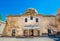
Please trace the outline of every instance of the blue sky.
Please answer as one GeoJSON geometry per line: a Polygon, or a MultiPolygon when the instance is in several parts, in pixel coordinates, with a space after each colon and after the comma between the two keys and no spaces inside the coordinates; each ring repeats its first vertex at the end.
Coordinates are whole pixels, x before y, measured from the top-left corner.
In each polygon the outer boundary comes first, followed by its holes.
{"type": "Polygon", "coordinates": [[[6,15],[11,14],[23,14],[24,13],[26,9],[31,8],[35,8],[38,12],[39,14],[50,15],[56,15],[58,7],[59,9],[60,7],[60,0],[0,0],[0,14],[2,14],[2,20],[5,21],[6,15]]]}

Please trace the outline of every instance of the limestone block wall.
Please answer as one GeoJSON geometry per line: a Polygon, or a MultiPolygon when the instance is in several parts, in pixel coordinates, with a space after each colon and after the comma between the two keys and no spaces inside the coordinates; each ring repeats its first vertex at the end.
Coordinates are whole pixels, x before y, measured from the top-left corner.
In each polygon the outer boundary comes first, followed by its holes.
{"type": "Polygon", "coordinates": [[[50,16],[52,15],[48,16],[49,15],[46,16],[38,14],[38,12],[34,9],[31,8],[31,9],[26,10],[25,14],[21,15],[17,15],[7,16],[6,19],[6,23],[5,27],[3,31],[3,36],[12,36],[12,30],[15,29],[15,33],[16,31],[15,36],[23,36],[24,34],[24,27],[26,26],[30,26],[28,25],[33,26],[38,26],[40,31],[40,35],[42,35],[42,33],[48,33],[48,29],[50,29],[52,33],[52,34],[58,32],[59,31],[60,33],[60,17],[59,18],[60,15],[60,10],[58,10],[58,14],[59,16],[55,17],[57,16],[50,16]],[[30,19],[31,16],[33,16],[33,20],[30,19]],[[25,18],[27,18],[27,22],[25,22],[25,18]],[[38,18],[38,22],[36,22],[36,18],[38,18]],[[58,22],[58,20],[59,20],[59,21],[58,22]]]}
{"type": "MultiPolygon", "coordinates": [[[[38,16],[34,15],[36,16],[32,15],[27,15],[29,16],[19,16],[15,17],[17,16],[6,17],[6,26],[3,33],[5,36],[12,36],[12,29],[15,29],[16,31],[15,36],[23,36],[24,34],[24,27],[30,25],[36,26],[34,25],[36,25],[40,27],[39,29],[40,31],[40,35],[42,35],[42,33],[48,33],[48,29],[50,28],[51,29],[50,25],[48,24],[54,24],[55,26],[55,17],[48,17],[38,16]],[[31,16],[33,16],[33,20],[30,19],[31,16]],[[27,18],[27,22],[25,22],[25,18],[27,18]],[[36,22],[36,18],[38,18],[38,22],[36,22]]],[[[54,30],[54,29],[53,28],[53,30],[54,30]]],[[[52,32],[53,32],[53,31],[52,30],[52,32]]]]}
{"type": "Polygon", "coordinates": [[[6,23],[1,21],[0,24],[0,33],[2,36],[3,31],[5,27],[6,23]]]}
{"type": "Polygon", "coordinates": [[[17,30],[18,31],[16,35],[20,35],[20,34],[23,35],[24,29],[24,27],[29,25],[38,25],[39,26],[40,24],[39,23],[41,20],[40,17],[33,16],[33,20],[30,20],[30,16],[21,16],[17,22],[18,22],[19,28],[17,28],[17,30]],[[40,19],[38,20],[39,22],[38,23],[36,23],[36,18],[40,19]],[[28,19],[27,22],[25,22],[25,18],[27,18],[28,19]],[[20,33],[20,32],[22,32],[20,33]],[[22,34],[21,34],[22,33],[22,34]]]}
{"type": "Polygon", "coordinates": [[[47,24],[48,29],[50,29],[52,34],[54,34],[54,31],[56,33],[58,29],[57,30],[56,21],[55,16],[51,17],[44,17],[48,22],[48,26],[47,24]]]}
{"type": "Polygon", "coordinates": [[[3,36],[11,36],[12,31],[11,33],[11,31],[12,29],[17,27],[18,24],[16,24],[18,19],[18,17],[6,17],[6,25],[3,32],[3,36]]]}
{"type": "Polygon", "coordinates": [[[56,21],[58,32],[60,32],[60,15],[57,15],[56,17],[56,21]]]}
{"type": "Polygon", "coordinates": [[[43,17],[40,24],[41,25],[40,32],[41,36],[43,33],[48,33],[48,27],[49,21],[47,20],[43,17]]]}

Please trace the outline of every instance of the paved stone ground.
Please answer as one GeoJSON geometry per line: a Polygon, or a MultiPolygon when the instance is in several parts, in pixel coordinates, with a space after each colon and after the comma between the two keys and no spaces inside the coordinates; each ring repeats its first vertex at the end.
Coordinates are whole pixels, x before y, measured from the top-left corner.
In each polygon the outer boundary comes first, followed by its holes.
{"type": "MultiPolygon", "coordinates": [[[[47,37],[43,37],[37,38],[39,37],[31,38],[20,38],[8,37],[0,37],[0,41],[55,41],[55,38],[54,39],[47,37]]],[[[57,38],[56,38],[57,41],[59,39],[57,38]]]]}

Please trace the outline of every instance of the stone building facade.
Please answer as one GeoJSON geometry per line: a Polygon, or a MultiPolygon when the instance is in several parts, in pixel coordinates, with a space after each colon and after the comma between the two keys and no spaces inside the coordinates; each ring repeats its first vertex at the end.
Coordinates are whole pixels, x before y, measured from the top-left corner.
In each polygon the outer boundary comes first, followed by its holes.
{"type": "Polygon", "coordinates": [[[0,20],[0,37],[3,33],[3,31],[5,27],[6,23],[0,20]]]}
{"type": "Polygon", "coordinates": [[[3,36],[10,36],[21,37],[25,37],[36,36],[34,37],[41,36],[47,36],[52,34],[56,34],[59,30],[60,33],[60,10],[58,10],[58,14],[56,15],[44,15],[38,14],[38,13],[35,9],[31,8],[29,9],[27,9],[25,13],[22,15],[7,15],[6,18],[6,25],[4,29],[2,37],[3,36]]]}

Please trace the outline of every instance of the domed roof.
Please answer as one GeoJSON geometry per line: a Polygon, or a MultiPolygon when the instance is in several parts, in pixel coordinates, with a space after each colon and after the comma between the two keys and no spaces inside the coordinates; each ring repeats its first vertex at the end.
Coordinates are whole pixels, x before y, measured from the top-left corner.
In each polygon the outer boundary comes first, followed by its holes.
{"type": "Polygon", "coordinates": [[[37,10],[33,8],[28,8],[25,13],[25,14],[29,14],[27,13],[32,14],[38,14],[37,10]]]}

